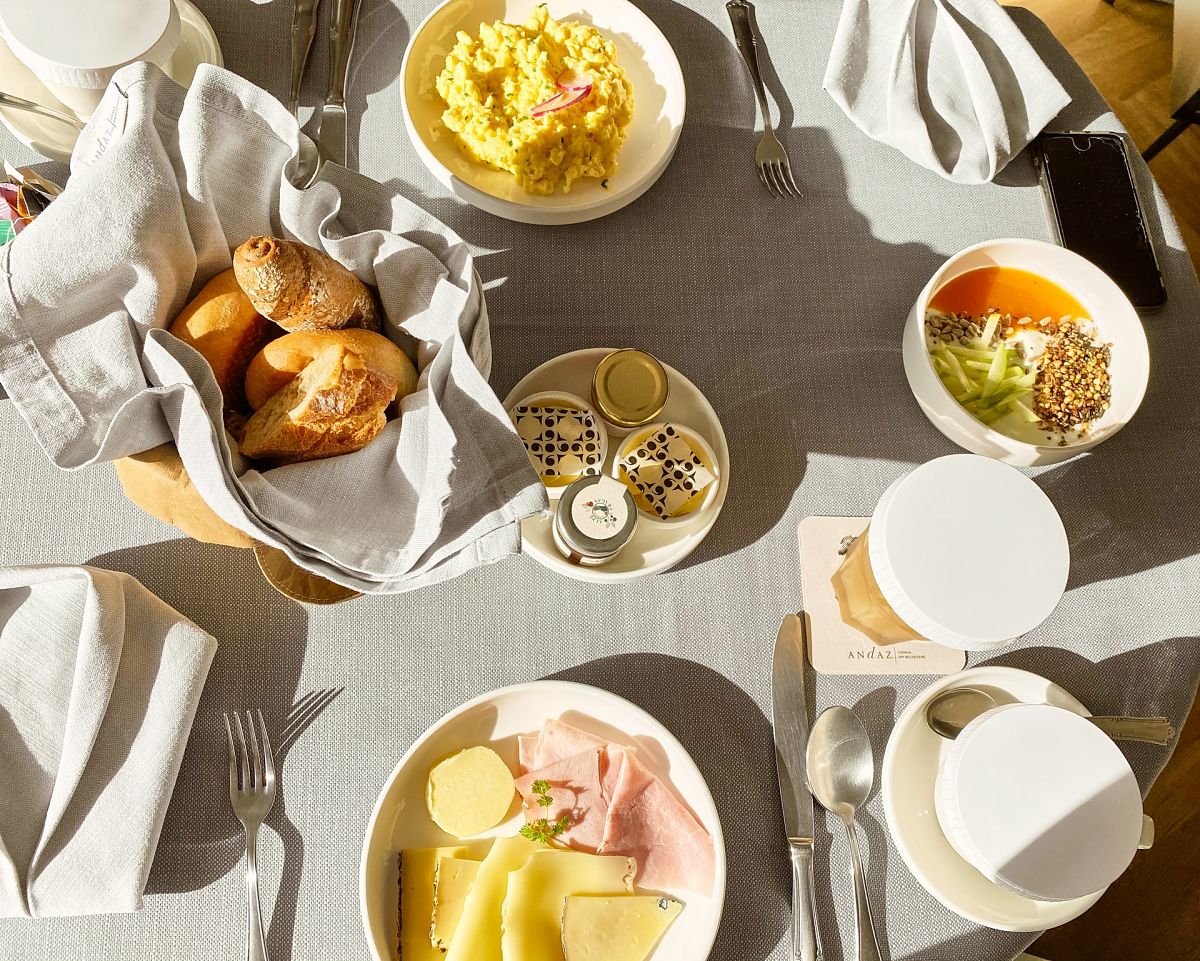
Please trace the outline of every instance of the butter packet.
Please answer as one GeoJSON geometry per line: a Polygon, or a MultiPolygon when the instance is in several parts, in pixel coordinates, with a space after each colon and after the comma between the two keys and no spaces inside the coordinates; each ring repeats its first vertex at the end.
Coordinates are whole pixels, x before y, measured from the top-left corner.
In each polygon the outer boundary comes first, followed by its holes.
{"type": "Polygon", "coordinates": [[[632,488],[640,508],[661,520],[674,520],[689,514],[698,507],[710,487],[717,482],[715,458],[710,448],[693,432],[669,423],[654,424],[647,432],[634,435],[627,441],[619,462],[624,479],[632,488]]]}
{"type": "Polygon", "coordinates": [[[581,477],[600,474],[607,452],[607,439],[597,417],[584,402],[571,395],[552,395],[544,394],[525,399],[512,409],[512,420],[534,466],[546,487],[564,487],[581,477]]]}

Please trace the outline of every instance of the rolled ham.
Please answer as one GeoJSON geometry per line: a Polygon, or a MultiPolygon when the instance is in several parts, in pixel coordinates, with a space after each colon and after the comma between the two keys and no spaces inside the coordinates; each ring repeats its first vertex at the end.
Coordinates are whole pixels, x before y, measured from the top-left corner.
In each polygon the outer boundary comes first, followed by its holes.
{"type": "Polygon", "coordinates": [[[600,769],[601,748],[593,748],[521,776],[514,782],[522,798],[526,821],[534,821],[544,817],[553,822],[565,814],[571,817],[571,826],[558,839],[574,848],[595,853],[602,842],[606,825],[607,805],[602,791],[600,769]],[[549,795],[555,803],[548,807],[541,806],[531,785],[540,779],[550,783],[549,795]]]}

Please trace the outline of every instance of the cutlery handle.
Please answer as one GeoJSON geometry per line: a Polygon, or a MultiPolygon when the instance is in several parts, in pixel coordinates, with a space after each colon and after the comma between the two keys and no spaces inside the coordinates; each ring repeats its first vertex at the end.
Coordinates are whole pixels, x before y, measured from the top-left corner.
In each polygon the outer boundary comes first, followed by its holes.
{"type": "Polygon", "coordinates": [[[1176,731],[1166,717],[1145,718],[1114,716],[1093,716],[1088,719],[1114,740],[1139,741],[1165,746],[1174,738],[1176,731]]]}
{"type": "Polygon", "coordinates": [[[845,824],[851,852],[855,900],[857,961],[882,961],[872,920],[859,848],[855,823],[848,819],[845,824]]]}
{"type": "Polygon", "coordinates": [[[288,108],[294,115],[298,112],[301,84],[316,30],[316,13],[321,0],[295,0],[292,30],[292,52],[291,73],[288,108]]]}
{"type": "Polygon", "coordinates": [[[756,49],[758,42],[756,38],[752,19],[754,7],[748,0],[730,0],[725,4],[732,24],[737,47],[748,69],[763,118],[765,128],[772,127],[766,93],[759,66],[756,49]]]}
{"type": "Polygon", "coordinates": [[[813,841],[807,840],[789,840],[793,879],[792,894],[792,961],[820,961],[822,953],[816,927],[815,894],[813,880],[813,841]]]}
{"type": "Polygon", "coordinates": [[[330,76],[327,103],[344,106],[348,68],[354,42],[355,28],[361,0],[332,0],[330,24],[330,76]]]}
{"type": "Polygon", "coordinates": [[[268,957],[261,915],[257,861],[257,838],[258,830],[257,826],[246,830],[246,884],[248,908],[247,961],[268,961],[268,957]]]}

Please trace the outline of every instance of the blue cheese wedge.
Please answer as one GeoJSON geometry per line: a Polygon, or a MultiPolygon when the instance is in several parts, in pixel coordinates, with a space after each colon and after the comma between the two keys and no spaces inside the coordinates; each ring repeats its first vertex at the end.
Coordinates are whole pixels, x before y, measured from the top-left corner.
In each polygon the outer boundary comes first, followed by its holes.
{"type": "Polygon", "coordinates": [[[609,897],[581,896],[566,896],[562,920],[562,940],[564,961],[646,961],[683,908],[683,904],[671,898],[655,895],[609,897]]]}

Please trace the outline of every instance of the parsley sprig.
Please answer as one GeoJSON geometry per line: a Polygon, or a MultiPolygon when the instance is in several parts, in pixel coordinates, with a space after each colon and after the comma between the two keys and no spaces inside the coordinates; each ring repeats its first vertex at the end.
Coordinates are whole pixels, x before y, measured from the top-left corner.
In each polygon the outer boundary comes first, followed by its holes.
{"type": "MultiPolygon", "coordinates": [[[[549,844],[569,828],[572,820],[570,814],[565,814],[553,822],[544,816],[528,823],[520,829],[521,836],[538,843],[549,844]]],[[[536,780],[530,785],[540,807],[547,808],[553,805],[554,801],[550,794],[551,786],[547,780],[536,780]]]]}

